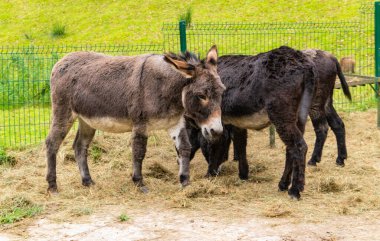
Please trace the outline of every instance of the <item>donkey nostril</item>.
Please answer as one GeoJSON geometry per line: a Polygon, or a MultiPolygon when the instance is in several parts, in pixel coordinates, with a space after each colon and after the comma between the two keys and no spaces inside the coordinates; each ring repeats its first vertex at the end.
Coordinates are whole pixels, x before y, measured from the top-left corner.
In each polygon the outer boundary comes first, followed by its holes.
{"type": "Polygon", "coordinates": [[[212,129],[210,130],[212,135],[216,137],[216,136],[220,136],[223,132],[223,130],[221,131],[217,131],[214,129],[212,129]]]}
{"type": "Polygon", "coordinates": [[[212,135],[215,135],[216,133],[214,129],[212,127],[210,131],[212,135]]]}

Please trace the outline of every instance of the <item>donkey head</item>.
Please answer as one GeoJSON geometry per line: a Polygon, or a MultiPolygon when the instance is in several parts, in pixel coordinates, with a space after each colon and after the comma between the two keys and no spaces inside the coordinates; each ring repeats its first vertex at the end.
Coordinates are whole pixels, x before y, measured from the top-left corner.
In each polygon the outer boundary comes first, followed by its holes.
{"type": "Polygon", "coordinates": [[[212,140],[223,132],[223,128],[221,120],[221,105],[222,95],[225,88],[217,72],[217,49],[214,45],[209,51],[205,59],[201,61],[192,53],[188,52],[179,55],[169,54],[165,54],[165,61],[174,66],[177,71],[181,73],[184,77],[188,79],[188,84],[182,89],[182,101],[185,111],[185,116],[190,118],[201,128],[203,136],[208,140],[212,140]]]}

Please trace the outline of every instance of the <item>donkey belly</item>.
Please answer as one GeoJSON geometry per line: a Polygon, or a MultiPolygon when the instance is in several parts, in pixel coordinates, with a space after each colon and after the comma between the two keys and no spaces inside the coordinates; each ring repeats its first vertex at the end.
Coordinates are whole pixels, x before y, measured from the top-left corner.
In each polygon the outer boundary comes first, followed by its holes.
{"type": "Polygon", "coordinates": [[[132,120],[128,119],[122,119],[110,117],[88,117],[80,116],[81,115],[77,116],[90,126],[95,129],[100,130],[105,132],[120,133],[132,131],[132,120]]]}
{"type": "MultiPolygon", "coordinates": [[[[107,117],[86,117],[79,115],[77,116],[80,118],[90,126],[95,129],[97,129],[106,132],[119,133],[128,132],[132,131],[133,123],[131,119],[124,118],[126,119],[107,117]]],[[[161,130],[165,130],[169,129],[174,126],[180,121],[181,115],[177,116],[166,118],[153,118],[149,119],[146,125],[148,131],[161,130]]]]}
{"type": "Polygon", "coordinates": [[[265,109],[250,115],[246,115],[237,117],[231,116],[223,116],[223,123],[226,124],[230,124],[240,128],[246,129],[259,130],[267,127],[270,125],[270,121],[267,113],[265,109]]]}

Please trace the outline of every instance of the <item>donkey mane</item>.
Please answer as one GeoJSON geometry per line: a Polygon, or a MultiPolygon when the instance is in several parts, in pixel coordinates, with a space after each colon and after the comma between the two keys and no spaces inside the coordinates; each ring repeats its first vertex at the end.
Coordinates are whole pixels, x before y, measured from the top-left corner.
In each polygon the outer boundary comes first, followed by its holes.
{"type": "Polygon", "coordinates": [[[172,52],[167,53],[166,55],[171,58],[175,60],[181,60],[186,62],[195,66],[205,62],[203,60],[201,61],[196,54],[193,53],[188,51],[185,51],[185,52],[177,54],[172,52]]]}

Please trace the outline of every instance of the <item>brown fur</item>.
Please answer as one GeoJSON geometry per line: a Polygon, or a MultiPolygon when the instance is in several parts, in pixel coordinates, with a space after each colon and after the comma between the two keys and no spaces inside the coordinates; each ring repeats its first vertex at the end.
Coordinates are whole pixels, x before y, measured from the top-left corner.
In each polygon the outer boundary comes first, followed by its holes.
{"type": "Polygon", "coordinates": [[[355,73],[355,67],[356,63],[354,59],[350,57],[343,57],[342,59],[341,57],[340,63],[343,73],[347,73],[351,74],[355,73]]]}
{"type": "MultiPolygon", "coordinates": [[[[216,48],[212,47],[207,55],[210,60],[206,62],[202,62],[192,54],[187,52],[183,55],[168,54],[164,56],[160,55],[120,56],[114,57],[92,52],[77,52],[67,55],[54,66],[51,76],[52,122],[50,131],[46,140],[48,165],[47,180],[49,184],[49,191],[57,192],[56,177],[56,154],[60,145],[71,127],[75,119],[79,119],[79,127],[74,143],[75,154],[81,174],[83,186],[93,184],[87,163],[87,150],[97,128],[106,131],[119,132],[132,131],[133,174],[132,178],[136,185],[143,187],[141,169],[146,150],[147,136],[147,129],[166,129],[183,125],[183,114],[190,116],[197,123],[201,123],[208,119],[209,115],[216,110],[220,110],[221,96],[224,89],[216,70],[216,48]],[[208,105],[202,105],[198,98],[199,94],[210,99],[208,105]]],[[[181,157],[180,177],[182,185],[188,183],[189,177],[189,143],[185,130],[177,133],[180,139],[178,147],[183,154],[181,157]]],[[[212,138],[211,134],[206,138],[212,138]]]]}

